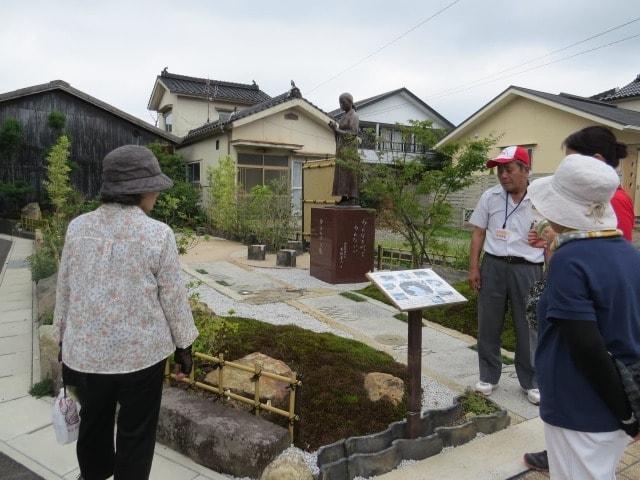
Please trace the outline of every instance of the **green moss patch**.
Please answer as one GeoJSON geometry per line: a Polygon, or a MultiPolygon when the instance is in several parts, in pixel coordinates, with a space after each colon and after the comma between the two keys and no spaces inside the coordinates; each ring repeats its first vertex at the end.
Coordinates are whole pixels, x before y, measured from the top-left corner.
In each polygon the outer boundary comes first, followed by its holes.
{"type": "MultiPolygon", "coordinates": [[[[201,345],[210,345],[215,349],[202,352],[214,355],[223,350],[226,360],[238,359],[252,352],[258,352],[283,361],[300,376],[303,384],[297,409],[302,421],[296,424],[296,447],[312,450],[347,437],[374,433],[386,429],[390,423],[403,419],[406,414],[406,406],[404,402],[395,407],[387,401],[370,402],[364,387],[364,378],[367,373],[374,372],[388,373],[402,379],[407,386],[406,367],[394,361],[392,357],[359,342],[327,333],[316,333],[291,325],[278,326],[251,319],[215,316],[202,309],[195,312],[196,323],[201,333],[197,343],[201,345]],[[219,327],[212,326],[221,322],[226,325],[219,327]],[[211,340],[206,339],[208,335],[214,336],[211,340]]],[[[269,415],[270,420],[285,426],[288,422],[282,417],[269,415]]],[[[200,365],[200,376],[207,371],[206,365],[200,365]]]]}
{"type": "Polygon", "coordinates": [[[354,293],[353,292],[345,291],[346,292],[341,292],[340,295],[351,300],[358,302],[363,302],[367,300],[361,296],[354,293]]]}

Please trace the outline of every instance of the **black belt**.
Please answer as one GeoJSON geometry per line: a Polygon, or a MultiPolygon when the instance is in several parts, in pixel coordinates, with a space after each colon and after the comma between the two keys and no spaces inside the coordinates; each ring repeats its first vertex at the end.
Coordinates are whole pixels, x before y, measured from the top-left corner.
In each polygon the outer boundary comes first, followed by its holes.
{"type": "Polygon", "coordinates": [[[529,261],[522,257],[514,256],[499,256],[495,255],[485,252],[486,256],[506,262],[512,264],[519,264],[540,265],[544,265],[544,262],[533,262],[529,261]]]}

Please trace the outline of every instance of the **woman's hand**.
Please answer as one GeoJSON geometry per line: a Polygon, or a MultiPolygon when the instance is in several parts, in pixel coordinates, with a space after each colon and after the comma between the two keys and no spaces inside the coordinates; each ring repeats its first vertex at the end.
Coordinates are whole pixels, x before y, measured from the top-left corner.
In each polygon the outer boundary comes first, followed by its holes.
{"type": "Polygon", "coordinates": [[[189,375],[193,367],[192,352],[192,347],[190,346],[183,349],[181,348],[176,348],[174,356],[174,360],[177,366],[179,366],[179,371],[175,374],[179,378],[183,378],[189,375]]]}
{"type": "Polygon", "coordinates": [[[547,241],[543,238],[539,237],[535,229],[531,229],[528,233],[527,240],[529,245],[536,248],[546,248],[547,244],[547,241]]]}

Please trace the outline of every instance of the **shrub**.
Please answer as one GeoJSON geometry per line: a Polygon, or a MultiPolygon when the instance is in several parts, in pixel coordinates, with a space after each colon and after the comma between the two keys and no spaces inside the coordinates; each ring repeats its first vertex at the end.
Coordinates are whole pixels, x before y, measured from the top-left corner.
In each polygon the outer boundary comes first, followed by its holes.
{"type": "Polygon", "coordinates": [[[49,127],[57,131],[61,131],[64,127],[66,122],[66,116],[62,112],[56,111],[52,111],[48,117],[48,123],[49,127]]]}
{"type": "Polygon", "coordinates": [[[44,278],[46,278],[54,274],[57,270],[58,266],[57,259],[54,257],[49,249],[43,247],[39,249],[33,254],[26,259],[30,266],[32,278],[33,281],[38,281],[44,278]]]}
{"type": "Polygon", "coordinates": [[[29,391],[29,394],[37,398],[40,398],[44,396],[48,396],[55,397],[55,392],[53,380],[49,378],[43,380],[34,384],[29,391]]]}
{"type": "Polygon", "coordinates": [[[22,181],[18,181],[14,182],[0,182],[0,210],[6,215],[13,217],[19,217],[21,209],[27,202],[27,200],[35,191],[33,187],[22,181]]]}

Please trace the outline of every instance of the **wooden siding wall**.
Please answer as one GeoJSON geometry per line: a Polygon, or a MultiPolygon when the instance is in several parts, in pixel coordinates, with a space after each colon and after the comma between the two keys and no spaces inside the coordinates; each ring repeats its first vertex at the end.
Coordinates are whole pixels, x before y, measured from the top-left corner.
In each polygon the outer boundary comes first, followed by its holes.
{"type": "MultiPolygon", "coordinates": [[[[145,145],[155,141],[168,142],[163,138],[143,129],[138,126],[63,91],[50,91],[0,103],[0,126],[9,118],[17,119],[21,123],[23,131],[23,143],[16,156],[14,163],[15,180],[22,180],[34,187],[37,193],[35,199],[42,200],[43,196],[42,181],[46,176],[45,159],[50,147],[56,142],[57,134],[48,124],[48,116],[53,110],[63,113],[66,118],[64,132],[70,137],[71,143],[70,161],[77,166],[72,173],[72,184],[88,197],[95,197],[99,192],[101,180],[101,167],[104,156],[113,149],[126,144],[136,144],[145,145]]],[[[7,182],[12,180],[12,169],[3,159],[0,163],[0,181],[7,182]]]]}

